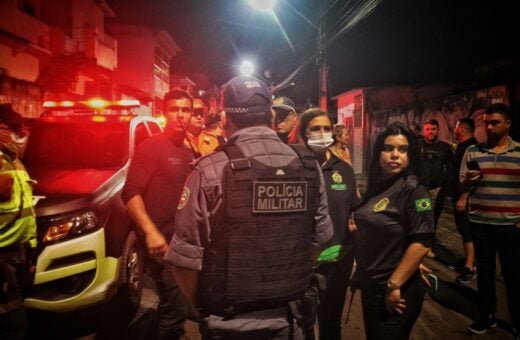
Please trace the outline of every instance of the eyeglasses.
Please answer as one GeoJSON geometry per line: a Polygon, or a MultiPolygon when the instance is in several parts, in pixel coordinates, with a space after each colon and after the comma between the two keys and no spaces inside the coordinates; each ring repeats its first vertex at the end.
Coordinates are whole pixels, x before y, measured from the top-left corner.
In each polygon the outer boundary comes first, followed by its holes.
{"type": "Polygon", "coordinates": [[[192,113],[192,117],[204,117],[205,115],[205,109],[199,108],[201,109],[193,109],[192,113]]]}

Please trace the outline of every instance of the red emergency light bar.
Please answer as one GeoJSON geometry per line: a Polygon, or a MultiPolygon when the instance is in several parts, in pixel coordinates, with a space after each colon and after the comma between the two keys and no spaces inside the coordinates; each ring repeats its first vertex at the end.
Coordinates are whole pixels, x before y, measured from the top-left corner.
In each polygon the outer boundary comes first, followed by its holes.
{"type": "Polygon", "coordinates": [[[139,100],[129,99],[125,99],[113,101],[109,101],[101,98],[92,98],[85,101],[78,101],[76,102],[67,100],[58,102],[56,101],[45,101],[42,106],[47,109],[58,110],[81,109],[90,109],[94,110],[109,109],[125,109],[139,107],[141,104],[139,100]]]}

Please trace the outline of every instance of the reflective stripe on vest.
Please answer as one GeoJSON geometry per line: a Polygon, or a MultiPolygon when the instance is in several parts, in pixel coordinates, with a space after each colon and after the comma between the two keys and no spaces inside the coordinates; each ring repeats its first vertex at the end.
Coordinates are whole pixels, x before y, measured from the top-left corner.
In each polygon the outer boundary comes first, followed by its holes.
{"type": "Polygon", "coordinates": [[[30,184],[31,179],[25,170],[19,169],[15,170],[14,162],[5,162],[1,170],[2,174],[7,174],[13,177],[13,192],[10,199],[0,203],[0,247],[5,247],[28,242],[32,248],[36,246],[36,221],[33,206],[32,188],[30,184]]]}

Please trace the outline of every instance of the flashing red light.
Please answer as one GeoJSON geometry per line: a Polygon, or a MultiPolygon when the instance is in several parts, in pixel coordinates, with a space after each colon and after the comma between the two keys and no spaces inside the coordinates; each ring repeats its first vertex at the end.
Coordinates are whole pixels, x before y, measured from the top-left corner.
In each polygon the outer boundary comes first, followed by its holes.
{"type": "Polygon", "coordinates": [[[65,101],[60,102],[60,104],[59,105],[63,107],[72,107],[74,106],[74,102],[72,101],[67,100],[65,101]]]}
{"type": "Polygon", "coordinates": [[[125,106],[140,106],[140,104],[141,104],[139,100],[127,99],[123,99],[115,102],[116,105],[125,106]]]}
{"type": "Polygon", "coordinates": [[[87,101],[87,105],[95,109],[100,109],[104,108],[108,106],[108,102],[100,98],[93,98],[87,101]]]}
{"type": "Polygon", "coordinates": [[[54,101],[46,101],[43,103],[43,107],[46,108],[51,108],[56,107],[59,105],[54,101]]]}
{"type": "Polygon", "coordinates": [[[104,122],[106,121],[106,117],[102,116],[94,116],[90,119],[94,122],[104,122]]]}

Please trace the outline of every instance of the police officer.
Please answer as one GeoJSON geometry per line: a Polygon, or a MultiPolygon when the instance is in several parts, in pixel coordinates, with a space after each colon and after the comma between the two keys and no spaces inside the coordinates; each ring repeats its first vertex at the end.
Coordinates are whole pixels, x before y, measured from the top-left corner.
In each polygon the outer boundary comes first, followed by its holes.
{"type": "Polygon", "coordinates": [[[32,182],[29,177],[18,157],[20,151],[23,147],[25,136],[22,117],[12,109],[11,104],[1,104],[0,109],[0,339],[20,339],[24,337],[26,330],[26,316],[23,304],[22,289],[24,285],[30,282],[30,258],[36,246],[36,224],[34,211],[32,205],[32,182]]]}
{"type": "Polygon", "coordinates": [[[271,119],[271,95],[266,84],[255,78],[238,76],[222,87],[223,124],[228,143],[218,151],[198,160],[187,180],[177,211],[174,234],[165,258],[174,265],[174,273],[180,287],[201,312],[200,329],[204,339],[241,339],[246,338],[301,339],[303,335],[298,320],[304,320],[300,314],[305,312],[288,306],[297,306],[308,285],[312,264],[311,253],[313,244],[322,244],[332,237],[332,226],[328,213],[322,174],[317,163],[310,152],[304,148],[298,152],[281,141],[270,127],[271,119]]]}

